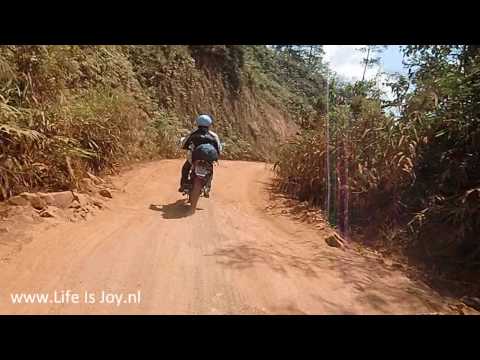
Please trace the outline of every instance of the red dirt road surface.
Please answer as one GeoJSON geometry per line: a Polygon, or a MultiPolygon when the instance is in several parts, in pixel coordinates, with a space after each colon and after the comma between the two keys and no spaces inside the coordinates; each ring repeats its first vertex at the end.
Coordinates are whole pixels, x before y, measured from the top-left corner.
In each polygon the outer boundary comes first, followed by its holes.
{"type": "Polygon", "coordinates": [[[125,190],[115,194],[106,209],[87,221],[76,223],[62,223],[48,230],[36,232],[32,241],[7,262],[0,263],[0,313],[5,314],[405,314],[450,313],[447,301],[425,285],[408,279],[400,270],[389,268],[372,256],[362,255],[354,250],[329,247],[325,242],[326,231],[296,220],[286,214],[274,214],[270,211],[267,187],[272,175],[270,167],[262,163],[235,161],[222,161],[215,168],[211,198],[200,198],[197,212],[190,217],[182,196],[177,191],[182,160],[165,160],[141,165],[117,177],[115,182],[125,190]],[[15,294],[46,294],[49,298],[33,303],[13,303],[12,298],[15,294]]]}

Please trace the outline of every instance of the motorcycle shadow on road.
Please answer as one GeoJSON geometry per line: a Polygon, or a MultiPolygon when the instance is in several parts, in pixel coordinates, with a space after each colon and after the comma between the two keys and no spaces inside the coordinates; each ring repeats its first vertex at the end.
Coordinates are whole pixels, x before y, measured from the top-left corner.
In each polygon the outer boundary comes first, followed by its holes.
{"type": "MultiPolygon", "coordinates": [[[[165,219],[178,219],[186,217],[192,215],[190,205],[187,204],[185,199],[180,199],[176,201],[176,202],[164,205],[159,205],[151,204],[149,208],[151,210],[162,212],[162,217],[165,219]]],[[[197,211],[202,209],[197,207],[197,211]]]]}

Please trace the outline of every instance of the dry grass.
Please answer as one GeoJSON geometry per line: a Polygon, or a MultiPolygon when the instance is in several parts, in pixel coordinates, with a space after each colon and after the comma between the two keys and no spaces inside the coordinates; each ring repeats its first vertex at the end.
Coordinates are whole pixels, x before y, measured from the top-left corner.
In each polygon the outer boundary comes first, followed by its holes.
{"type": "Polygon", "coordinates": [[[166,156],[171,155],[174,142],[170,127],[162,126],[162,120],[166,115],[152,103],[151,99],[145,95],[121,47],[112,46],[8,46],[0,48],[0,180],[1,200],[25,190],[39,190],[67,189],[77,186],[77,180],[85,175],[87,171],[98,174],[126,163],[159,155],[166,156]]]}

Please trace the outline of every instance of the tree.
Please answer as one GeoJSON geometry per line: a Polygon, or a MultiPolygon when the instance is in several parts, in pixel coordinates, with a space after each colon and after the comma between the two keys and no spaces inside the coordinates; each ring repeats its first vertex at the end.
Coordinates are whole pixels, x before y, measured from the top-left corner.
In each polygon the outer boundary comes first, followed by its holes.
{"type": "Polygon", "coordinates": [[[286,58],[304,64],[310,72],[320,72],[324,70],[323,61],[324,50],[323,49],[323,45],[273,45],[272,47],[276,52],[281,54],[286,58]]]}
{"type": "Polygon", "coordinates": [[[378,65],[380,62],[380,57],[379,55],[389,46],[385,45],[368,45],[364,47],[357,49],[366,55],[365,56],[362,60],[362,64],[364,64],[364,68],[362,78],[361,82],[362,81],[364,81],[367,68],[373,67],[374,65],[378,65]]]}
{"type": "Polygon", "coordinates": [[[325,53],[323,49],[323,45],[308,45],[307,47],[306,45],[307,62],[309,66],[312,71],[318,71],[323,70],[323,57],[325,53]]]}

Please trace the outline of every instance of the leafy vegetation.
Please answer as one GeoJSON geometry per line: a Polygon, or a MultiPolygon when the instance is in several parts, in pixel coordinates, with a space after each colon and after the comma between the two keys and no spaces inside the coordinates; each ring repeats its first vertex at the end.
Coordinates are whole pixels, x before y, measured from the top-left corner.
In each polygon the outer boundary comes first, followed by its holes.
{"type": "Polygon", "coordinates": [[[323,98],[327,85],[323,72],[325,68],[322,62],[323,51],[317,45],[315,50],[302,46],[275,46],[274,49],[264,46],[245,46],[245,60],[247,67],[246,73],[249,77],[252,85],[270,94],[270,98],[279,99],[295,117],[298,124],[304,128],[311,128],[317,120],[316,116],[318,109],[325,106],[323,98]]]}
{"type": "Polygon", "coordinates": [[[287,128],[287,122],[302,115],[301,105],[307,97],[299,91],[305,86],[297,86],[284,71],[281,62],[289,61],[289,71],[297,71],[300,79],[305,73],[300,64],[284,58],[265,46],[208,45],[202,46],[0,46],[0,201],[23,191],[71,189],[88,172],[99,174],[113,171],[123,164],[160,157],[181,157],[177,144],[179,136],[190,130],[194,117],[200,113],[211,113],[215,119],[215,129],[227,144],[225,157],[255,160],[267,159],[286,130],[277,129],[265,119],[273,119],[287,128]]]}
{"type": "MultiPolygon", "coordinates": [[[[0,138],[2,149],[0,157],[0,179],[1,199],[22,191],[43,189],[48,190],[76,187],[76,181],[87,171],[98,173],[130,161],[147,158],[154,153],[147,150],[147,145],[151,147],[155,135],[144,130],[155,118],[151,116],[152,102],[144,96],[130,64],[125,58],[121,47],[91,46],[5,46],[0,49],[0,103],[1,107],[0,118],[1,127],[0,138]]],[[[164,144],[156,144],[162,149],[164,144]]]]}
{"type": "Polygon", "coordinates": [[[390,84],[397,97],[392,101],[382,101],[375,86],[364,81],[352,85],[338,84],[331,91],[329,113],[319,116],[320,121],[316,129],[307,131],[284,146],[276,166],[280,189],[302,200],[306,200],[325,209],[330,221],[347,237],[353,230],[365,234],[367,238],[380,235],[387,245],[420,250],[424,256],[438,263],[478,266],[480,258],[480,154],[479,121],[480,59],[478,46],[407,46],[403,51],[409,67],[409,78],[399,77],[390,84]],[[385,112],[387,106],[399,106],[401,116],[395,117],[385,112]]]}

